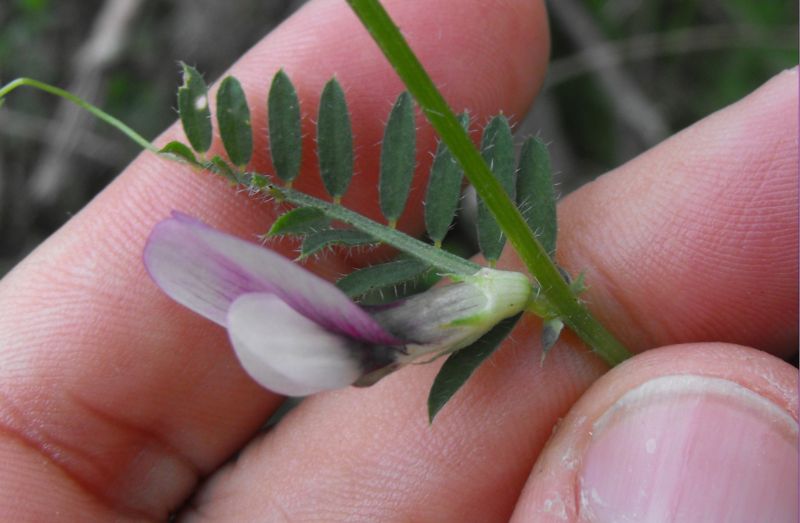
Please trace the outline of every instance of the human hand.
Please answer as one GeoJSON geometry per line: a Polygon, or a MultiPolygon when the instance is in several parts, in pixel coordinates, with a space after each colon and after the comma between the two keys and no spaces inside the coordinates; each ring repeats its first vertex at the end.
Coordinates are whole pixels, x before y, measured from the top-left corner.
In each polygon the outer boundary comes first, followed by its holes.
{"type": "MultiPolygon", "coordinates": [[[[779,359],[797,351],[797,71],[781,74],[747,99],[714,115],[567,198],[560,207],[560,263],[575,273],[586,270],[590,308],[632,349],[647,352],[610,371],[568,334],[539,368],[535,320],[526,321],[429,426],[424,401],[437,365],[410,367],[368,389],[348,389],[311,397],[266,435],[253,436],[283,399],[256,386],[238,366],[223,331],[167,299],[148,279],[140,262],[143,244],[153,225],[176,208],[247,238],[268,228],[274,210],[234,194],[222,183],[145,153],[93,202],[0,282],[0,457],[0,519],[53,521],[162,519],[194,495],[183,513],[188,519],[259,521],[274,519],[460,521],[530,521],[620,520],[624,509],[642,501],[637,521],[690,520],[681,510],[693,510],[697,521],[796,521],[797,370],[779,359]],[[636,409],[614,407],[615,417],[603,413],[624,396],[636,409]],[[223,465],[237,451],[237,462],[223,465]]],[[[548,53],[543,6],[518,0],[498,10],[426,3],[423,18],[415,1],[386,3],[454,107],[467,107],[481,120],[494,113],[523,114],[542,80],[548,53]]],[[[232,70],[249,93],[255,129],[264,128],[267,79],[283,66],[296,84],[306,113],[312,115],[320,87],[335,72],[347,91],[360,150],[358,170],[366,180],[376,171],[381,127],[374,114],[384,114],[402,86],[343,2],[316,2],[301,11],[249,52],[232,70]]],[[[346,198],[347,205],[376,216],[375,183],[356,183],[346,198]]],[[[347,259],[331,257],[312,268],[325,276],[348,270],[347,259]]],[[[256,142],[255,166],[267,171],[266,144],[256,142]]],[[[404,228],[419,231],[422,215],[410,212],[404,228]]],[[[420,147],[434,143],[427,127],[419,135],[420,147]]],[[[504,264],[520,268],[510,254],[504,264]]],[[[311,153],[303,165],[315,169],[311,153]]]]}

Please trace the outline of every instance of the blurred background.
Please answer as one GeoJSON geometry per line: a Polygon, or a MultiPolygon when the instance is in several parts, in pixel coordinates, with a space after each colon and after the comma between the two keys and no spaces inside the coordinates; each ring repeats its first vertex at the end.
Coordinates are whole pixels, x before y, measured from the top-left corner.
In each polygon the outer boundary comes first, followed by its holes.
{"type": "MultiPolygon", "coordinates": [[[[553,41],[552,62],[541,97],[517,130],[542,137],[550,146],[560,193],[565,194],[603,172],[618,165],[702,117],[744,96],[775,73],[798,63],[798,3],[791,0],[553,0],[548,3],[553,41]]],[[[0,83],[23,75],[64,87],[108,111],[151,139],[174,120],[175,93],[179,83],[178,59],[194,65],[213,81],[242,53],[305,2],[298,0],[4,0],[0,2],[0,83]]],[[[123,136],[52,96],[26,89],[16,91],[0,112],[0,276],[98,193],[139,151],[123,136]]]]}

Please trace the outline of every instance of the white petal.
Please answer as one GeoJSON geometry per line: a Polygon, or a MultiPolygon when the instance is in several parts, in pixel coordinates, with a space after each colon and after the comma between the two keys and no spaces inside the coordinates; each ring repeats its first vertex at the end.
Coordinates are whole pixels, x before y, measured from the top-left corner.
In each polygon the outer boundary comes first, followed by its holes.
{"type": "Polygon", "coordinates": [[[359,357],[357,342],[330,332],[297,312],[274,295],[263,293],[244,294],[233,302],[227,316],[228,330],[235,351],[242,365],[251,377],[264,387],[281,394],[292,396],[303,396],[327,390],[345,387],[356,381],[362,373],[359,357]]]}

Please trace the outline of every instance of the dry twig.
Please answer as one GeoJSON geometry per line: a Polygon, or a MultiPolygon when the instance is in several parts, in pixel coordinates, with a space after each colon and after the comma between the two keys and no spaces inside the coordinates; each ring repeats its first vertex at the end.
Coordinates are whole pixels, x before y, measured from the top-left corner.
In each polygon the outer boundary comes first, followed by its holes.
{"type": "MultiPolygon", "coordinates": [[[[143,4],[143,0],[107,0],[95,19],[90,34],[78,53],[73,67],[72,82],[66,90],[95,103],[104,72],[117,58],[125,46],[131,24],[143,4]]],[[[86,130],[89,119],[85,112],[65,100],[59,103],[54,123],[56,131],[33,172],[30,181],[30,189],[32,197],[37,203],[48,203],[54,201],[65,186],[69,177],[69,157],[78,146],[86,130]]]]}
{"type": "Polygon", "coordinates": [[[552,87],[583,74],[602,71],[608,68],[618,66],[626,62],[650,59],[661,56],[725,49],[743,48],[748,49],[758,48],[767,49],[796,49],[796,27],[772,30],[767,34],[752,26],[732,26],[728,24],[715,25],[689,28],[657,33],[643,34],[617,41],[610,41],[592,48],[584,49],[573,55],[553,61],[548,71],[547,86],[552,87]]]}
{"type": "MultiPolygon", "coordinates": [[[[554,0],[547,3],[550,11],[570,37],[582,51],[591,49],[593,54],[590,59],[599,59],[610,65],[604,69],[604,74],[598,76],[598,82],[607,95],[618,117],[639,136],[647,147],[654,145],[666,137],[669,132],[669,127],[663,116],[656,110],[656,106],[624,70],[617,66],[618,61],[613,55],[613,50],[605,45],[606,39],[589,14],[581,4],[575,0],[554,0]]],[[[582,60],[588,60],[586,55],[580,54],[582,60]]]]}

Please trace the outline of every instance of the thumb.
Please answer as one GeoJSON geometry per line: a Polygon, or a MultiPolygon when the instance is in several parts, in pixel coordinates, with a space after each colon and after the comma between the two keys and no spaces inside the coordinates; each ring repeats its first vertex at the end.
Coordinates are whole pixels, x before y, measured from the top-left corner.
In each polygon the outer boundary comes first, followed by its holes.
{"type": "Polygon", "coordinates": [[[798,522],[797,476],[798,472],[797,370],[781,360],[751,349],[725,344],[690,344],[659,349],[636,357],[611,371],[592,386],[565,419],[539,459],[516,508],[513,521],[590,521],[594,522],[661,521],[697,522],[718,521],[747,523],[755,521],[798,522]]]}

